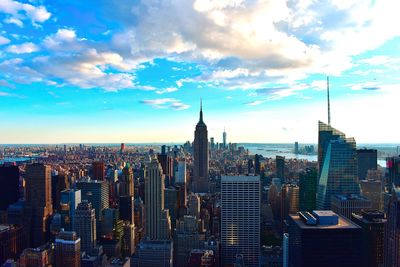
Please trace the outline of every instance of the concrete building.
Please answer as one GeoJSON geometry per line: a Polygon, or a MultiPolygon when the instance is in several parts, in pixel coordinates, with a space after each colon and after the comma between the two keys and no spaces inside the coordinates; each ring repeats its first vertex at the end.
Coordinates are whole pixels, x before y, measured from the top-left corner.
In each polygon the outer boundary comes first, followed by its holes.
{"type": "Polygon", "coordinates": [[[80,256],[81,248],[81,241],[74,231],[61,231],[57,236],[55,240],[55,254],[56,258],[55,262],[57,267],[81,267],[81,254],[80,256]]]}
{"type": "Polygon", "coordinates": [[[95,211],[92,207],[91,203],[85,200],[78,205],[75,211],[74,226],[73,228],[77,235],[77,236],[81,238],[81,250],[91,254],[92,249],[95,247],[97,238],[96,235],[96,228],[95,211]]]}
{"type": "Polygon", "coordinates": [[[132,259],[132,266],[136,267],[173,267],[173,245],[171,241],[142,240],[144,241],[140,242],[137,248],[137,251],[132,259]]]}
{"type": "Polygon", "coordinates": [[[360,195],[334,195],[332,198],[332,204],[331,202],[332,211],[347,218],[347,219],[351,220],[352,216],[352,213],[358,213],[364,210],[371,209],[371,201],[368,199],[360,195]]]}

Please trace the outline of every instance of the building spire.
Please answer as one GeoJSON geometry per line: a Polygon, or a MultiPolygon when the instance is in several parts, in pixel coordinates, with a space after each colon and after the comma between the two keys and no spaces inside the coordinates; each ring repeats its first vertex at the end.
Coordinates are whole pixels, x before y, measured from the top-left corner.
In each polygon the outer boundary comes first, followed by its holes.
{"type": "Polygon", "coordinates": [[[330,107],[330,102],[329,87],[329,76],[327,76],[327,96],[328,112],[328,124],[330,127],[331,123],[330,107]]]}
{"type": "Polygon", "coordinates": [[[203,122],[203,118],[202,103],[202,97],[200,100],[200,120],[198,121],[203,122]]]}

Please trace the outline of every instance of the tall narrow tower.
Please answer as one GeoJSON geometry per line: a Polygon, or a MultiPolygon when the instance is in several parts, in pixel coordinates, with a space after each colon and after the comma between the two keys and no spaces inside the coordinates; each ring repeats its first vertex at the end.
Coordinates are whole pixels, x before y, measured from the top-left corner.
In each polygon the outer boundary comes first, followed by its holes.
{"type": "Polygon", "coordinates": [[[226,147],[227,141],[227,134],[224,126],[223,139],[223,146],[224,150],[227,146],[226,147]]]}
{"type": "Polygon", "coordinates": [[[329,85],[329,76],[327,76],[327,99],[328,115],[328,123],[329,127],[331,125],[331,121],[330,106],[330,100],[329,85]]]}
{"type": "Polygon", "coordinates": [[[200,118],[198,123],[197,123],[194,135],[194,175],[192,183],[192,191],[198,193],[208,193],[208,181],[209,159],[208,134],[207,127],[203,121],[202,102],[200,108],[200,118]]]}

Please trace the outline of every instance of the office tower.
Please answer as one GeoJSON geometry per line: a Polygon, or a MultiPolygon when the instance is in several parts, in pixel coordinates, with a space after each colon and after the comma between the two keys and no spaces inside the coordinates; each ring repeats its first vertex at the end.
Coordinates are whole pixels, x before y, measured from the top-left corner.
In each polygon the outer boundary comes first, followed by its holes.
{"type": "Polygon", "coordinates": [[[39,267],[54,266],[54,247],[51,243],[47,243],[39,247],[33,248],[28,248],[26,249],[22,252],[18,261],[18,266],[21,267],[39,267]]]}
{"type": "Polygon", "coordinates": [[[289,224],[289,267],[322,266],[326,267],[341,266],[361,266],[362,259],[365,255],[362,254],[362,231],[361,227],[342,217],[329,210],[324,211],[300,212],[296,215],[290,215],[289,224]]]}
{"type": "Polygon", "coordinates": [[[51,196],[51,170],[50,166],[41,164],[32,164],[26,166],[26,187],[24,219],[26,235],[27,239],[29,245],[35,247],[42,245],[48,241],[49,237],[49,232],[50,218],[53,212],[51,196]]]}
{"type": "Polygon", "coordinates": [[[260,161],[260,155],[256,154],[255,153],[254,168],[255,175],[260,175],[261,170],[260,161]]]}
{"type": "Polygon", "coordinates": [[[193,193],[189,195],[188,200],[188,214],[193,216],[199,219],[200,209],[200,198],[197,194],[193,194],[193,193]]]}
{"type": "Polygon", "coordinates": [[[400,266],[400,231],[400,187],[393,187],[391,193],[391,197],[388,204],[387,217],[386,215],[387,220],[385,229],[384,244],[384,267],[400,266]]]}
{"type": "Polygon", "coordinates": [[[375,211],[363,211],[359,214],[352,213],[352,221],[361,227],[363,231],[363,237],[362,244],[363,250],[362,254],[365,255],[362,257],[363,261],[358,265],[368,267],[383,266],[384,260],[384,230],[386,222],[383,212],[375,211]]]}
{"type": "Polygon", "coordinates": [[[81,250],[86,252],[91,253],[96,244],[96,228],[95,209],[93,208],[91,203],[84,199],[81,203],[79,203],[75,211],[74,224],[73,228],[76,233],[81,239],[81,250]]]}
{"type": "Polygon", "coordinates": [[[184,160],[180,160],[179,162],[178,160],[178,168],[177,170],[175,184],[186,184],[186,162],[184,160]]]}
{"type": "Polygon", "coordinates": [[[119,215],[120,219],[124,221],[128,221],[130,224],[134,224],[134,197],[132,196],[120,196],[119,199],[119,215]]]}
{"type": "Polygon", "coordinates": [[[161,154],[158,154],[157,157],[162,169],[165,176],[166,181],[164,182],[168,185],[166,186],[172,185],[172,179],[174,174],[173,165],[173,158],[170,157],[166,152],[166,147],[167,146],[163,145],[161,150],[161,154]]]}
{"type": "Polygon", "coordinates": [[[0,166],[0,203],[0,210],[5,210],[12,204],[18,201],[19,197],[19,180],[20,174],[18,166],[0,166]]]}
{"type": "Polygon", "coordinates": [[[223,138],[223,148],[226,149],[227,147],[227,134],[225,130],[225,129],[224,127],[223,138]]]}
{"type": "Polygon", "coordinates": [[[371,208],[375,210],[383,210],[382,188],[382,181],[380,180],[372,180],[366,179],[368,180],[361,180],[360,183],[361,195],[365,197],[371,201],[371,208]]]}
{"type": "Polygon", "coordinates": [[[202,106],[200,108],[200,117],[199,121],[196,126],[194,137],[193,150],[194,148],[194,164],[192,186],[193,190],[191,191],[198,193],[208,193],[208,183],[209,161],[208,134],[207,127],[203,121],[203,117],[202,106]]]}
{"type": "Polygon", "coordinates": [[[121,243],[121,252],[123,257],[130,257],[135,251],[135,226],[126,221],[123,225],[123,233],[121,243]]]}
{"type": "Polygon", "coordinates": [[[375,149],[358,149],[357,152],[357,160],[358,172],[357,170],[359,180],[365,180],[367,176],[368,170],[377,170],[377,150],[375,149]]]}
{"type": "Polygon", "coordinates": [[[176,221],[178,214],[178,195],[179,191],[174,187],[169,187],[164,190],[164,207],[169,210],[169,212],[171,223],[172,229],[174,229],[176,225],[176,221]]]}
{"type": "Polygon", "coordinates": [[[119,181],[119,195],[122,196],[133,196],[134,194],[134,189],[133,172],[132,168],[128,164],[123,168],[121,178],[119,181]]]}
{"type": "Polygon", "coordinates": [[[0,264],[3,264],[8,258],[17,259],[19,255],[24,247],[24,239],[22,226],[18,225],[6,225],[0,224],[0,264]]]}
{"type": "Polygon", "coordinates": [[[146,226],[146,235],[152,240],[163,240],[168,239],[168,234],[162,226],[161,221],[163,215],[164,205],[164,186],[165,176],[162,171],[161,165],[159,164],[157,160],[153,160],[149,165],[146,172],[145,181],[145,192],[146,226]]]}
{"type": "Polygon", "coordinates": [[[92,164],[92,179],[95,180],[103,181],[105,177],[105,163],[101,161],[94,161],[92,164]]]}
{"type": "Polygon", "coordinates": [[[75,189],[67,189],[61,192],[60,208],[59,211],[60,215],[61,213],[62,221],[62,228],[63,228],[69,231],[73,229],[72,228],[74,224],[74,218],[75,210],[80,202],[81,202],[81,190],[75,189]]]}
{"type": "Polygon", "coordinates": [[[277,178],[280,178],[283,182],[285,179],[284,177],[285,173],[285,157],[280,156],[276,156],[276,172],[277,178]]]}
{"type": "Polygon", "coordinates": [[[104,180],[95,180],[85,179],[77,182],[76,187],[81,190],[81,196],[82,200],[86,200],[91,203],[93,208],[95,209],[96,215],[96,220],[98,224],[101,220],[101,214],[102,210],[109,207],[109,191],[108,182],[104,180]]]}
{"type": "Polygon", "coordinates": [[[55,262],[57,267],[81,267],[81,254],[80,256],[81,248],[81,240],[74,231],[61,231],[57,236],[55,242],[55,254],[56,258],[55,262]]]}
{"type": "Polygon", "coordinates": [[[114,239],[120,241],[123,233],[123,223],[120,219],[119,217],[119,213],[118,209],[108,208],[107,208],[102,211],[102,225],[101,230],[102,234],[101,236],[106,238],[109,239],[114,239]]]}
{"type": "Polygon", "coordinates": [[[61,197],[61,191],[62,191],[69,188],[69,183],[68,176],[64,173],[59,173],[55,172],[51,179],[52,186],[51,190],[52,194],[52,204],[54,209],[58,211],[59,209],[61,197]]]}
{"type": "Polygon", "coordinates": [[[393,157],[389,157],[385,160],[388,162],[386,162],[388,173],[388,179],[387,184],[390,189],[394,184],[396,187],[400,186],[400,156],[395,156],[393,157]]]}
{"type": "Polygon", "coordinates": [[[302,211],[311,211],[315,209],[316,207],[316,203],[317,181],[317,170],[314,168],[306,168],[306,169],[299,173],[299,209],[302,211]]]}
{"type": "Polygon", "coordinates": [[[231,264],[235,262],[236,255],[243,255],[246,266],[258,266],[259,262],[260,236],[260,181],[258,176],[221,176],[221,239],[222,261],[224,265],[231,264]]]}
{"type": "Polygon", "coordinates": [[[148,267],[173,267],[173,245],[171,241],[163,240],[165,241],[153,240],[142,240],[137,247],[137,251],[133,259],[133,266],[148,267]]]}
{"type": "Polygon", "coordinates": [[[190,255],[190,251],[193,249],[200,248],[201,244],[205,242],[205,235],[201,228],[199,230],[199,221],[195,216],[185,215],[182,219],[178,221],[175,235],[174,236],[174,243],[176,251],[176,255],[175,260],[176,261],[175,266],[182,267],[187,266],[188,260],[190,255]]]}
{"type": "Polygon", "coordinates": [[[140,197],[136,197],[134,201],[134,225],[138,228],[136,229],[140,229],[144,227],[145,213],[145,207],[143,202],[141,198],[140,197]]]}
{"type": "Polygon", "coordinates": [[[364,210],[371,209],[371,201],[364,197],[360,195],[334,195],[333,197],[332,195],[332,200],[331,205],[332,211],[350,220],[351,220],[352,216],[352,213],[358,213],[364,210]]]}
{"type": "Polygon", "coordinates": [[[317,210],[330,209],[331,205],[331,198],[333,195],[346,194],[359,194],[360,192],[357,175],[357,164],[356,143],[353,138],[346,138],[344,134],[329,126],[319,121],[319,148],[319,159],[321,155],[323,162],[322,170],[321,168],[317,193],[317,210]]]}
{"type": "Polygon", "coordinates": [[[289,214],[294,214],[298,212],[299,210],[299,188],[297,185],[291,184],[285,184],[282,186],[281,195],[281,202],[280,200],[281,206],[280,208],[281,220],[282,225],[287,218],[288,218],[289,214]]]}
{"type": "Polygon", "coordinates": [[[294,145],[294,152],[295,154],[299,154],[299,145],[297,141],[296,141],[294,145]]]}

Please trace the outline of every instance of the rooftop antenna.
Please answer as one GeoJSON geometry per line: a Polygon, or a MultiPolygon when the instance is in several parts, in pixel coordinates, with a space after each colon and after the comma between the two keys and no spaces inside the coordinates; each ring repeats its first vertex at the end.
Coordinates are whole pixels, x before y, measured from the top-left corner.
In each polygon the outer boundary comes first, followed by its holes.
{"type": "Polygon", "coordinates": [[[330,107],[330,102],[329,87],[329,76],[327,76],[327,96],[328,112],[328,124],[330,127],[331,123],[330,107]]]}

